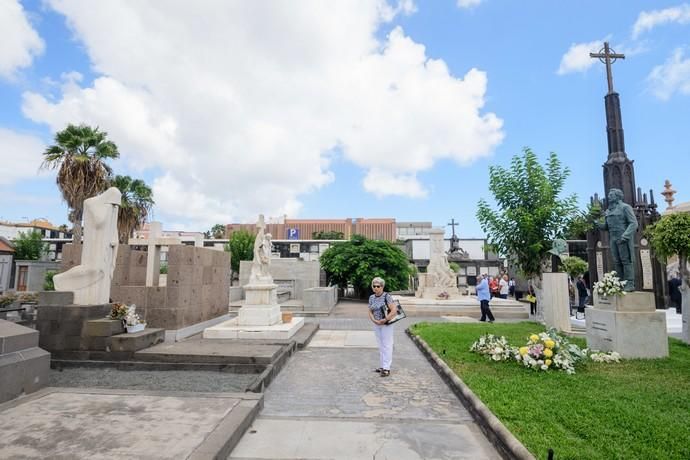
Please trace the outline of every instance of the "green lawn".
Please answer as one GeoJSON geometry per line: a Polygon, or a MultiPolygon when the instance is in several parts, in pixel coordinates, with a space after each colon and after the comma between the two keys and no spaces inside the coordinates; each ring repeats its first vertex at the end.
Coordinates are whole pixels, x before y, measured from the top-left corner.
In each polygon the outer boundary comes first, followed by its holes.
{"type": "MultiPolygon", "coordinates": [[[[413,332],[423,338],[522,443],[538,458],[546,458],[548,449],[553,448],[557,459],[690,459],[690,347],[679,340],[669,339],[670,358],[654,360],[630,360],[615,364],[586,363],[577,368],[575,376],[558,371],[538,372],[526,368],[515,362],[489,362],[486,357],[468,351],[472,343],[481,335],[487,333],[505,336],[513,346],[523,345],[531,333],[544,331],[543,326],[529,322],[504,324],[419,323],[411,328],[413,332]]],[[[569,339],[582,347],[586,345],[584,339],[569,339]]]]}

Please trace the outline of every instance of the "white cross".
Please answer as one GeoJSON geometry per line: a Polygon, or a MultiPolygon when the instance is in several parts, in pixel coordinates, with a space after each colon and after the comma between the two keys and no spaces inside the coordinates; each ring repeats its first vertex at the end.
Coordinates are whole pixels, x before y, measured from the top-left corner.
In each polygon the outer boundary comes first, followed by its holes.
{"type": "Polygon", "coordinates": [[[174,237],[162,237],[162,226],[161,222],[150,222],[149,229],[148,238],[130,238],[128,244],[136,246],[147,246],[146,284],[147,287],[155,286],[159,286],[160,270],[160,257],[161,247],[181,244],[180,238],[174,237]]]}

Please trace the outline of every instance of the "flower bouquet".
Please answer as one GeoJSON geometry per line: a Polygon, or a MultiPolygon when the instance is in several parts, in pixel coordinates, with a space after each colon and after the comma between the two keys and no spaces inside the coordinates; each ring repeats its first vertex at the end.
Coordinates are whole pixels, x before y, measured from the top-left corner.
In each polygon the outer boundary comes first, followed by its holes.
{"type": "Polygon", "coordinates": [[[539,371],[546,371],[553,368],[562,370],[569,374],[575,373],[575,364],[584,359],[587,355],[587,349],[580,349],[577,345],[571,344],[563,337],[558,336],[554,328],[546,332],[530,335],[528,343],[524,346],[519,348],[517,353],[514,358],[526,367],[539,371]]]}
{"type": "Polygon", "coordinates": [[[610,271],[612,272],[605,273],[601,281],[595,282],[593,286],[594,290],[598,295],[606,297],[613,296],[625,295],[626,293],[623,289],[627,281],[618,279],[616,271],[610,271]]]}
{"type": "Polygon", "coordinates": [[[492,334],[488,334],[480,337],[478,341],[474,342],[471,347],[470,351],[485,355],[494,361],[503,361],[510,360],[517,351],[509,345],[507,340],[504,336],[498,337],[492,334]]]}
{"type": "Polygon", "coordinates": [[[108,317],[110,319],[117,320],[115,319],[123,320],[128,312],[128,308],[126,304],[120,303],[112,303],[111,311],[108,317]]]}
{"type": "Polygon", "coordinates": [[[125,324],[128,333],[138,332],[144,330],[146,323],[142,322],[139,316],[135,311],[136,309],[136,305],[132,304],[128,309],[127,313],[124,319],[125,324]]]}

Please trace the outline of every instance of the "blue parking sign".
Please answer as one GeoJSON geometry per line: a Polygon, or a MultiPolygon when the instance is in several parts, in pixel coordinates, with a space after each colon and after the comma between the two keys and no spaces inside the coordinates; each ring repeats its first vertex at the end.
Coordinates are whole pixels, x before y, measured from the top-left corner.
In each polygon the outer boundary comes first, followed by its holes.
{"type": "Polygon", "coordinates": [[[298,240],[299,238],[299,229],[297,228],[288,228],[287,231],[287,239],[290,240],[298,240]]]}

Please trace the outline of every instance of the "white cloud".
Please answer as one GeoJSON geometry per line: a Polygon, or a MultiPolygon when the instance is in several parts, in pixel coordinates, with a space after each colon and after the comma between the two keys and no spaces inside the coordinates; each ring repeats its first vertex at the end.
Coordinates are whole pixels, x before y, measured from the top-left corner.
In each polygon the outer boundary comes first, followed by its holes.
{"type": "Polygon", "coordinates": [[[640,13],[633,27],[633,38],[637,38],[642,33],[650,30],[659,25],[676,22],[674,23],[685,24],[690,23],[690,4],[685,3],[678,6],[659,10],[648,11],[644,11],[640,13]]]}
{"type": "Polygon", "coordinates": [[[45,145],[41,140],[34,136],[22,134],[0,127],[0,165],[2,165],[2,174],[0,174],[0,186],[10,185],[23,179],[37,178],[42,160],[42,153],[45,149],[45,145]]]}
{"type": "Polygon", "coordinates": [[[578,43],[572,44],[566,53],[562,57],[557,74],[562,75],[575,72],[585,72],[593,65],[599,61],[590,57],[589,52],[599,52],[603,47],[604,40],[597,40],[586,43],[578,43]]]}
{"type": "Polygon", "coordinates": [[[363,180],[363,186],[368,192],[372,193],[378,197],[382,197],[394,195],[400,195],[412,198],[420,198],[428,196],[428,192],[419,182],[414,174],[392,174],[388,171],[376,169],[371,169],[363,180]]]}
{"type": "MultiPolygon", "coordinates": [[[[383,40],[376,39],[379,28],[394,15],[412,13],[415,3],[406,0],[391,6],[381,0],[337,2],[308,1],[244,2],[167,2],[164,9],[157,2],[133,1],[104,2],[94,9],[77,0],[53,0],[50,4],[64,15],[87,51],[98,77],[90,86],[80,86],[76,78],[66,78],[57,101],[36,93],[24,94],[23,112],[33,120],[49,124],[53,130],[61,129],[69,122],[83,122],[100,125],[119,146],[128,168],[155,168],[161,175],[154,183],[157,217],[179,222],[189,219],[207,223],[255,218],[258,213],[295,215],[301,207],[299,198],[335,180],[328,160],[333,149],[341,149],[343,158],[363,168],[371,179],[380,169],[404,183],[396,194],[421,197],[426,193],[414,174],[432,167],[438,159],[448,158],[462,164],[490,154],[503,139],[502,121],[491,113],[482,113],[487,86],[487,74],[473,68],[461,78],[453,77],[443,61],[428,58],[425,48],[396,28],[383,40]]],[[[376,194],[380,191],[365,180],[365,187],[376,194]]]]}
{"type": "Polygon", "coordinates": [[[44,48],[44,43],[29,22],[21,5],[18,0],[0,0],[0,28],[2,35],[0,42],[0,77],[11,79],[15,74],[16,70],[30,65],[34,57],[42,52],[44,48]]]}
{"type": "Polygon", "coordinates": [[[690,95],[690,58],[684,58],[683,54],[683,50],[679,48],[674,51],[664,64],[654,67],[649,75],[647,79],[653,93],[661,100],[667,100],[676,92],[686,95],[690,95]]]}
{"type": "Polygon", "coordinates": [[[457,7],[462,8],[471,8],[478,5],[483,1],[481,0],[457,0],[457,7]]]}

